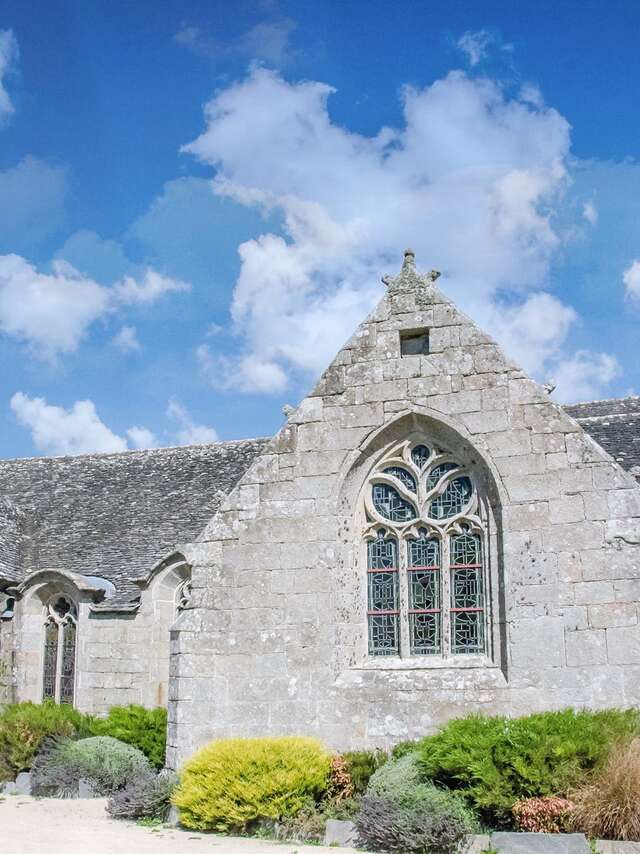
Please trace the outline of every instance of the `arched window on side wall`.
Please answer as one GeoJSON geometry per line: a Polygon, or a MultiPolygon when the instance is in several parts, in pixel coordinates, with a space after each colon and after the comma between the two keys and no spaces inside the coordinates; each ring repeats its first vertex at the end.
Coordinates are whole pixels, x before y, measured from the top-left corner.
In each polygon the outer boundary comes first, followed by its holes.
{"type": "Polygon", "coordinates": [[[45,606],[43,680],[43,699],[51,699],[58,703],[67,703],[73,706],[75,694],[76,647],[77,635],[77,609],[73,602],[65,596],[56,596],[45,606]]]}
{"type": "Polygon", "coordinates": [[[487,653],[489,613],[486,605],[485,554],[485,529],[477,487],[471,472],[448,450],[428,441],[413,442],[406,440],[391,447],[373,469],[364,487],[365,523],[364,535],[367,552],[367,589],[368,651],[371,656],[429,656],[447,659],[487,653]]]}

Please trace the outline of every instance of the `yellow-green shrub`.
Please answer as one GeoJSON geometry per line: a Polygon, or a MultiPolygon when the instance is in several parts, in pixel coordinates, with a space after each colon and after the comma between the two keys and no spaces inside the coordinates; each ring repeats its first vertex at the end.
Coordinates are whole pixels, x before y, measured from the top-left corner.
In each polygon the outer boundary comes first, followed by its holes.
{"type": "Polygon", "coordinates": [[[180,783],[171,800],[179,808],[181,824],[192,829],[224,832],[232,830],[243,831],[251,822],[261,819],[279,820],[284,817],[292,817],[322,795],[327,789],[331,757],[320,742],[310,738],[292,736],[279,738],[229,739],[214,741],[201,749],[186,763],[180,774],[180,783]]]}

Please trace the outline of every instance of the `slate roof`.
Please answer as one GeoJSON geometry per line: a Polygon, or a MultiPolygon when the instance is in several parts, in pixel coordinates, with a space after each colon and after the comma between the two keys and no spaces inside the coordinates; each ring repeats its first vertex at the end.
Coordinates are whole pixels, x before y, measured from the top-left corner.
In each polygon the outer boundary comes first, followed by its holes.
{"type": "Polygon", "coordinates": [[[583,429],[623,467],[640,478],[640,396],[632,396],[624,398],[603,400],[581,403],[564,407],[565,411],[579,422],[583,429]]]}
{"type": "Polygon", "coordinates": [[[58,569],[107,578],[116,585],[117,593],[113,601],[122,603],[139,595],[139,589],[128,579],[145,575],[158,560],[178,544],[195,540],[222,502],[269,440],[254,439],[191,446],[68,457],[0,460],[0,495],[13,503],[0,504],[0,581],[16,581],[39,569],[58,569]],[[27,521],[18,540],[14,505],[18,505],[27,521]]]}
{"type": "Polygon", "coordinates": [[[0,577],[14,581],[20,578],[20,548],[24,531],[24,526],[26,519],[24,513],[12,502],[5,498],[0,498],[0,577]]]}
{"type": "MultiPolygon", "coordinates": [[[[117,592],[111,602],[118,606],[137,598],[140,590],[129,579],[145,575],[159,559],[180,543],[194,540],[256,457],[264,450],[269,439],[253,439],[192,446],[70,457],[0,460],[0,587],[17,582],[35,570],[53,568],[106,578],[116,584],[117,592]]],[[[599,444],[625,468],[640,477],[640,435],[640,397],[631,397],[582,403],[564,407],[599,444]]]]}

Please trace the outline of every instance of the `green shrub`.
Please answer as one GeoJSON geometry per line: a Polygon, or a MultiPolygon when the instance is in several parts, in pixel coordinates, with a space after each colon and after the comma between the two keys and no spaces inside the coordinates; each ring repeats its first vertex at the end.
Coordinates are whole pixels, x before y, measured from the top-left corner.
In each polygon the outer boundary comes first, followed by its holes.
{"type": "Polygon", "coordinates": [[[177,777],[173,772],[166,770],[156,774],[152,772],[141,775],[127,784],[124,788],[113,793],[107,804],[107,811],[113,818],[128,819],[150,818],[162,821],[166,818],[170,807],[170,797],[178,782],[177,777]]]}
{"type": "Polygon", "coordinates": [[[613,744],[622,738],[628,738],[640,730],[640,714],[634,710],[593,712],[568,710],[549,712],[516,719],[472,716],[450,722],[438,734],[424,739],[419,748],[419,766],[423,778],[452,789],[459,789],[489,825],[509,827],[512,823],[511,809],[516,801],[528,798],[567,794],[569,790],[580,783],[588,772],[605,760],[613,744]]]}
{"type": "Polygon", "coordinates": [[[388,759],[387,753],[382,750],[377,750],[373,751],[353,751],[342,754],[342,758],[346,764],[346,769],[351,779],[353,791],[356,795],[364,793],[371,777],[388,759]]]}
{"type": "Polygon", "coordinates": [[[5,706],[0,714],[0,781],[15,778],[19,772],[29,770],[37,753],[45,739],[53,737],[63,737],[76,738],[91,734],[94,719],[80,713],[68,705],[46,701],[41,704],[26,702],[5,706]]]}
{"type": "Polygon", "coordinates": [[[396,744],[391,751],[391,757],[394,759],[398,759],[407,754],[417,751],[421,742],[416,740],[407,740],[396,744]]]}
{"type": "Polygon", "coordinates": [[[151,773],[151,766],[147,758],[137,748],[107,736],[96,736],[75,741],[64,739],[49,742],[35,760],[32,770],[32,784],[34,795],[72,796],[77,794],[79,781],[83,779],[89,783],[97,795],[105,796],[123,788],[134,780],[151,773]]]}
{"type": "Polygon", "coordinates": [[[327,790],[331,756],[317,740],[300,737],[233,739],[214,741],[197,752],[186,764],[180,774],[180,784],[171,801],[179,808],[181,824],[193,829],[223,831],[244,830],[253,822],[261,820],[277,820],[293,817],[320,797],[327,790]]]}
{"type": "Polygon", "coordinates": [[[390,761],[383,766],[371,777],[366,794],[401,802],[407,798],[411,799],[416,788],[422,783],[422,779],[418,756],[414,753],[407,753],[398,759],[390,761]]]}
{"type": "Polygon", "coordinates": [[[142,751],[155,768],[163,768],[165,760],[167,719],[167,711],[163,708],[147,709],[139,705],[115,706],[110,708],[107,717],[95,723],[93,734],[98,735],[110,736],[135,747],[142,751]]]}
{"type": "Polygon", "coordinates": [[[356,821],[358,832],[363,843],[375,850],[417,852],[431,852],[435,854],[447,854],[457,849],[466,835],[477,830],[477,819],[460,794],[437,788],[431,783],[422,782],[418,754],[410,752],[388,762],[376,771],[371,778],[356,821]]]}

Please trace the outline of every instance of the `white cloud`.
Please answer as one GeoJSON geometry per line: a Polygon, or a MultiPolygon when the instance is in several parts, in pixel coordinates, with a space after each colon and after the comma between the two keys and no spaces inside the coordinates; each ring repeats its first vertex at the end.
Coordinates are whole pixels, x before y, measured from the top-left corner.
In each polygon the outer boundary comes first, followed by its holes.
{"type": "MultiPolygon", "coordinates": [[[[466,31],[458,40],[456,45],[462,52],[466,54],[469,65],[473,68],[488,57],[490,48],[497,48],[503,52],[513,52],[513,45],[503,42],[498,33],[489,29],[483,28],[477,31],[466,31]]],[[[539,95],[539,90],[530,84],[526,84],[521,95],[522,100],[530,100],[527,93],[532,96],[539,95]]],[[[537,107],[541,104],[536,100],[531,100],[537,107]]]]}
{"type": "Polygon", "coordinates": [[[136,327],[124,325],[119,331],[113,339],[112,342],[121,352],[128,353],[138,351],[142,348],[137,337],[136,327]]]}
{"type": "Polygon", "coordinates": [[[78,401],[68,410],[61,407],[48,404],[44,398],[31,398],[21,392],[17,392],[11,399],[10,406],[20,424],[30,429],[35,447],[43,453],[57,455],[73,455],[100,452],[119,452],[127,449],[126,440],[112,432],[99,418],[94,403],[90,400],[78,401]]]}
{"type": "Polygon", "coordinates": [[[4,251],[11,252],[24,249],[40,242],[58,231],[66,222],[66,203],[68,191],[68,170],[64,165],[50,163],[27,154],[17,165],[0,172],[0,253],[4,251]]]}
{"type": "Polygon", "coordinates": [[[291,44],[291,37],[297,26],[296,22],[287,17],[277,16],[270,20],[260,21],[231,43],[226,43],[217,40],[197,26],[183,24],[173,37],[174,42],[187,48],[200,57],[213,60],[233,59],[237,57],[264,62],[276,67],[281,67],[289,62],[295,57],[296,53],[291,44]]]}
{"type": "MultiPolygon", "coordinates": [[[[188,284],[162,275],[148,269],[139,280],[127,275],[112,287],[105,287],[80,272],[67,262],[60,259],[52,261],[52,273],[41,273],[23,257],[14,254],[0,256],[0,331],[28,344],[36,356],[53,361],[57,356],[75,351],[94,322],[127,304],[150,304],[169,292],[189,290],[188,284]]],[[[121,347],[136,348],[135,330],[131,327],[124,327],[116,337],[116,343],[121,347]]]]}
{"type": "Polygon", "coordinates": [[[319,82],[287,83],[276,74],[259,68],[249,78],[218,93],[206,107],[206,130],[184,149],[215,168],[215,193],[281,218],[282,234],[267,233],[239,245],[241,264],[232,306],[234,326],[243,344],[241,354],[231,362],[206,346],[198,350],[199,363],[212,382],[246,390],[281,391],[291,374],[318,374],[381,295],[379,272],[395,272],[405,245],[415,249],[421,267],[442,269],[444,290],[491,331],[524,364],[546,379],[550,368],[570,357],[563,348],[576,311],[545,291],[550,262],[563,240],[554,226],[554,214],[568,183],[569,125],[560,114],[531,93],[509,98],[496,83],[455,72],[421,90],[403,89],[404,126],[398,129],[383,128],[375,137],[363,137],[331,122],[326,102],[333,89],[319,82]]]}
{"type": "Polygon", "coordinates": [[[153,448],[159,446],[159,441],[153,432],[146,428],[142,427],[133,427],[126,430],[129,441],[132,448],[137,449],[153,448]]]}
{"type": "Polygon", "coordinates": [[[596,207],[593,201],[589,200],[583,204],[583,218],[593,226],[597,225],[598,219],[598,212],[596,207]]]}
{"type": "Polygon", "coordinates": [[[18,43],[12,30],[0,30],[0,125],[13,114],[15,110],[8,91],[5,84],[5,79],[14,68],[18,60],[19,54],[18,43]]]}
{"type": "Polygon", "coordinates": [[[625,286],[625,293],[628,298],[640,301],[640,260],[635,259],[631,264],[623,273],[623,282],[625,286]]]}
{"type": "Polygon", "coordinates": [[[126,276],[114,286],[114,292],[117,299],[124,304],[148,304],[154,302],[165,294],[173,292],[184,292],[190,290],[190,285],[185,282],[165,276],[148,268],[139,280],[131,276],[126,276]]]}
{"type": "Polygon", "coordinates": [[[556,384],[556,388],[553,394],[554,398],[561,402],[589,401],[601,397],[608,384],[620,375],[621,371],[618,361],[611,355],[604,353],[595,353],[583,350],[579,350],[570,358],[559,363],[555,370],[553,379],[556,384]]]}
{"type": "Polygon", "coordinates": [[[177,422],[179,427],[175,434],[175,438],[180,445],[185,445],[211,443],[218,441],[218,435],[215,429],[207,426],[195,424],[184,406],[173,397],[169,402],[167,410],[167,416],[177,422]]]}
{"type": "Polygon", "coordinates": [[[70,265],[60,261],[54,262],[52,274],[40,273],[22,257],[15,255],[0,256],[0,331],[26,342],[42,357],[53,360],[57,355],[74,351],[85,336],[90,325],[109,310],[110,298],[108,290],[91,279],[84,277],[70,265]]]}

